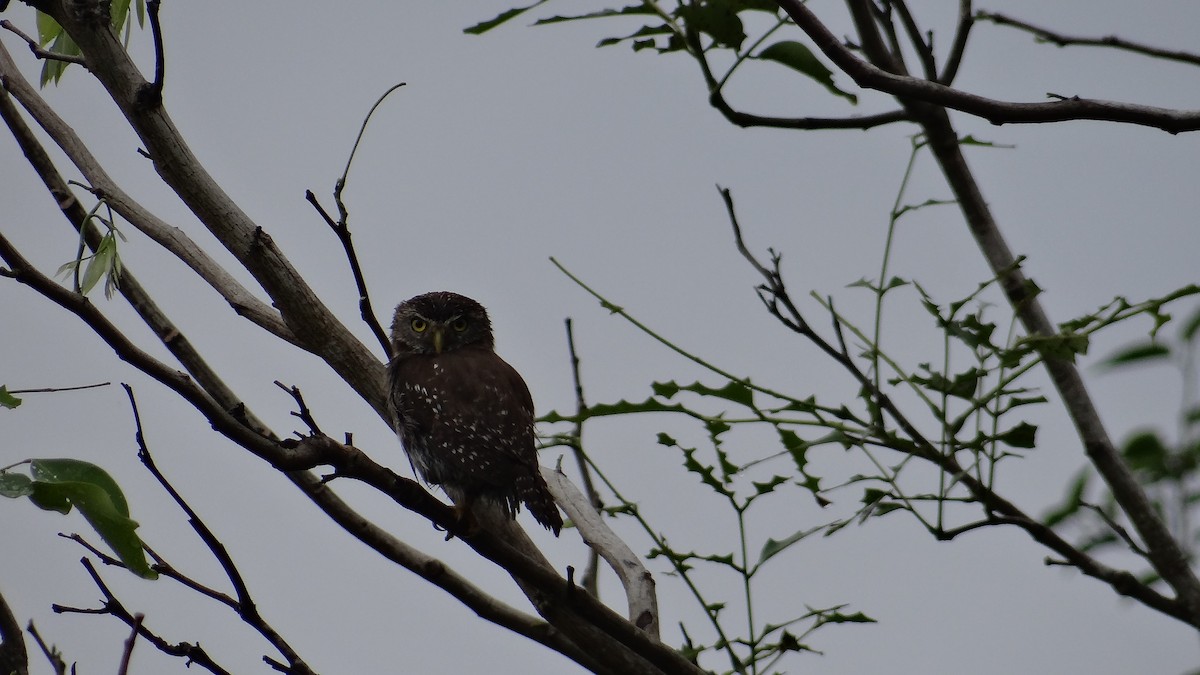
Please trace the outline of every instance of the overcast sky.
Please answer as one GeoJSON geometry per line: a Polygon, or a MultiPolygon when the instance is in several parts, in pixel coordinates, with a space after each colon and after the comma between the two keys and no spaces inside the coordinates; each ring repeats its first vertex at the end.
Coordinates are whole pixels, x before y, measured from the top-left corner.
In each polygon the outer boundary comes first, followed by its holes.
{"type": "MultiPolygon", "coordinates": [[[[848,377],[765,315],[751,290],[756,277],[736,252],[715,183],[733,189],[750,246],[783,250],[786,276],[815,324],[827,325],[807,291],[829,294],[861,325],[871,324],[869,295],[846,284],[878,273],[887,220],[908,156],[912,126],[816,133],[734,128],[709,107],[698,70],[688,58],[591,47],[601,38],[632,32],[640,23],[587,22],[529,29],[526,17],[480,38],[461,30],[508,7],[507,2],[360,2],[324,12],[285,2],[164,3],[167,110],[217,180],[267,230],[333,309],[370,345],[338,243],[304,200],[306,188],[327,199],[367,108],[392,83],[407,82],[376,114],[345,191],[356,243],[379,311],[426,290],[449,289],[474,297],[491,310],[500,353],[525,375],[540,412],[574,405],[562,320],[573,316],[590,400],[644,399],[652,381],[705,378],[702,372],[603,310],[550,264],[550,256],[678,344],[764,384],[836,404],[854,392],[848,377]]],[[[576,672],[567,660],[482,621],[449,596],[385,562],[327,522],[284,478],[211,432],[195,411],[118,360],[75,319],[13,282],[0,283],[0,382],[11,389],[125,381],[136,387],[149,442],[162,468],[238,559],[263,612],[320,673],[576,672]]],[[[824,628],[808,642],[825,654],[792,657],[792,673],[1183,673],[1200,663],[1196,632],[1071,571],[1042,565],[1047,552],[1015,530],[988,529],[939,545],[903,513],[793,548],[760,583],[757,606],[766,623],[842,602],[879,620],[877,625],[824,628]]],[[[1197,281],[1200,137],[1097,122],[998,127],[955,114],[959,130],[1014,149],[970,149],[969,160],[1001,225],[1056,322],[1084,314],[1119,295],[1142,300],[1197,281]]],[[[314,359],[259,336],[176,262],[126,225],[125,262],[251,408],[279,432],[298,427],[273,379],[300,386],[326,432],[353,431],[356,445],[407,476],[408,465],[388,428],[314,359]]],[[[16,411],[0,411],[0,466],[28,457],[71,456],[102,464],[125,488],[145,541],[176,565],[222,588],[219,571],[136,460],[131,417],[122,390],[115,386],[80,393],[28,396],[16,411]]],[[[978,25],[958,84],[966,90],[1006,100],[1040,101],[1049,92],[1196,109],[1200,70],[1104,50],[1055,49],[1010,29],[978,25]]],[[[83,551],[54,533],[87,530],[86,523],[15,502],[0,504],[0,589],[21,619],[30,619],[85,672],[115,672],[126,630],[112,618],[51,614],[50,602],[94,607],[98,593],[77,561],[83,551]]],[[[655,444],[657,431],[698,435],[674,419],[594,424],[587,441],[597,460],[680,550],[732,551],[735,531],[720,502],[681,471],[679,454],[655,444]]],[[[226,261],[231,260],[162,185],[101,88],[77,67],[45,95],[131,194],[226,261]]],[[[1200,5],[1166,1],[1045,3],[1022,0],[983,6],[1075,34],[1121,36],[1195,52],[1200,5]]],[[[198,641],[236,672],[268,672],[259,660],[266,647],[212,604],[172,588],[101,570],[124,600],[170,641],[198,641]]],[[[989,272],[953,206],[913,213],[899,228],[891,273],[919,281],[945,302],[969,293],[989,272]]],[[[1097,338],[1084,370],[1111,433],[1118,440],[1147,425],[1174,434],[1180,384],[1169,368],[1109,374],[1088,365],[1146,333],[1143,320],[1097,338]]],[[[74,255],[75,237],[7,135],[0,134],[0,230],[50,272],[74,255]]],[[[1056,502],[1085,459],[1052,391],[1037,378],[1051,402],[1028,413],[1040,427],[1038,450],[1002,468],[1000,490],[1037,515],[1056,502]]],[[[751,112],[795,116],[865,114],[891,108],[885,97],[865,93],[857,109],[772,64],[760,64],[728,88],[732,105],[751,112]]],[[[502,573],[381,497],[339,481],[335,487],[367,516],[522,608],[522,598],[502,573]]],[[[836,492],[831,513],[794,489],[754,514],[751,548],[853,509],[858,492],[836,492]]],[[[939,358],[941,340],[911,292],[901,291],[888,304],[889,348],[909,365],[939,358]]],[[[654,559],[665,640],[678,644],[681,621],[697,639],[712,640],[686,589],[654,559]]],[[[912,2],[919,19],[947,45],[957,3],[912,2]]],[[[950,196],[928,156],[922,156],[909,191],[909,202],[950,196]]],[[[559,568],[583,565],[584,548],[569,530],[557,542],[535,533],[559,568]]],[[[861,457],[826,448],[812,466],[831,483],[854,472],[861,457]]],[[[165,354],[127,308],[93,299],[154,353],[165,354]]],[[[183,665],[140,645],[133,672],[184,672],[183,665]]],[[[738,602],[735,578],[705,573],[711,599],[738,602]]],[[[0,38],[33,79],[39,67],[12,34],[0,38]]],[[[839,35],[850,28],[833,2],[811,4],[839,35]]],[[[33,13],[15,2],[4,15],[32,34],[33,13]]],[[[619,530],[642,553],[650,545],[631,523],[618,521],[619,530]]],[[[132,37],[141,64],[150,64],[147,34],[132,37]]],[[[747,458],[765,452],[750,439],[734,451],[747,458]]],[[[579,3],[561,1],[546,13],[577,12],[579,3]]]]}

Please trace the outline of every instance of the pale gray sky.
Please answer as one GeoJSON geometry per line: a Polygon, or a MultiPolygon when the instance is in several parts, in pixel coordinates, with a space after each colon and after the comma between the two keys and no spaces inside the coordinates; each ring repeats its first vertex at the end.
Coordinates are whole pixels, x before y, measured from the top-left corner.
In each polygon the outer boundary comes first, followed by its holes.
{"type": "MultiPolygon", "coordinates": [[[[877,274],[887,218],[907,157],[911,127],[814,133],[735,129],[707,105],[700,74],[687,58],[591,47],[599,38],[631,32],[640,24],[617,21],[528,28],[525,18],[481,38],[460,31],[507,8],[507,2],[439,3],[359,2],[338,13],[279,3],[214,2],[164,4],[168,110],[214,176],[275,239],[328,302],[368,342],[338,244],[302,197],[308,188],[327,199],[365,111],[388,85],[408,82],[375,116],[346,190],[356,242],[379,312],[420,291],[446,288],[475,297],[491,310],[500,353],[525,375],[541,412],[574,404],[561,320],[573,316],[590,399],[645,398],[652,380],[690,381],[704,374],[607,313],[549,264],[553,255],[608,297],[687,348],[772,386],[832,402],[854,390],[846,376],[765,316],[751,290],[755,276],[736,253],[715,183],[732,188],[750,245],[782,249],[794,295],[831,294],[859,323],[869,323],[869,298],[845,284],[877,274]]],[[[214,435],[196,412],[113,357],[78,321],[14,283],[0,283],[0,382],[16,388],[127,381],[136,387],[148,436],[161,467],[230,547],[265,613],[319,672],[575,672],[574,664],[478,619],[448,596],[380,559],[329,524],[273,470],[214,435]]],[[[990,529],[938,545],[902,513],[795,547],[762,583],[757,599],[764,621],[782,621],[808,606],[845,603],[880,620],[872,626],[827,627],[809,642],[826,655],[793,658],[789,672],[1180,674],[1200,662],[1195,632],[1071,571],[1043,566],[1044,551],[1015,530],[990,529]]],[[[1016,149],[973,149],[967,154],[986,195],[1055,321],[1079,316],[1121,294],[1139,300],[1197,281],[1200,137],[1097,122],[999,127],[956,114],[960,130],[1016,149]]],[[[389,430],[313,359],[267,341],[128,226],[127,264],[255,411],[281,432],[297,427],[276,379],[301,387],[326,432],[354,432],[356,445],[405,474],[408,465],[389,430]]],[[[28,398],[19,410],[0,412],[0,466],[30,456],[72,456],[103,464],[125,488],[146,542],[180,567],[220,586],[219,571],[138,463],[124,394],[116,388],[28,398]]],[[[1102,50],[1055,49],[1011,30],[979,25],[958,84],[996,98],[1037,101],[1049,92],[1196,109],[1200,70],[1102,50]]],[[[86,524],[14,502],[0,504],[0,529],[6,539],[0,585],[5,597],[86,672],[115,671],[126,630],[112,619],[53,615],[48,603],[91,606],[99,595],[77,562],[82,551],[54,533],[87,530],[86,524]]],[[[680,549],[731,550],[734,530],[719,503],[679,469],[680,457],[654,443],[656,431],[680,429],[676,420],[594,424],[588,441],[597,459],[680,549]]],[[[135,197],[208,247],[215,244],[158,180],[100,88],[76,68],[45,95],[135,197]]],[[[1173,2],[1048,4],[1024,0],[987,7],[1077,34],[1110,34],[1195,52],[1200,5],[1173,2]]],[[[237,672],[261,672],[264,646],[219,610],[186,593],[102,569],[118,593],[167,639],[198,641],[237,672]]],[[[901,222],[892,273],[916,278],[946,301],[963,295],[989,275],[953,206],[922,211],[901,222]]],[[[72,257],[76,240],[8,137],[0,135],[0,228],[48,271],[72,257]]],[[[1056,501],[1084,456],[1050,391],[1052,402],[1029,413],[1041,427],[1039,450],[1003,469],[1001,488],[1035,514],[1056,501]]],[[[1085,371],[1113,436],[1150,424],[1173,432],[1179,385],[1168,369],[1114,374],[1085,371]]],[[[729,98],[740,109],[782,115],[870,113],[887,105],[884,96],[865,94],[858,110],[767,63],[730,87],[729,98]]],[[[367,515],[506,598],[522,602],[503,574],[360,485],[336,487],[367,515]]],[[[940,341],[911,293],[899,292],[889,305],[890,349],[911,364],[939,357],[940,341]]],[[[831,518],[797,490],[755,521],[756,544],[831,518]]],[[[665,640],[678,643],[678,623],[711,642],[691,598],[654,560],[665,640]]],[[[946,42],[957,3],[913,2],[914,11],[946,42]]],[[[921,158],[909,201],[949,196],[931,161],[921,158]]],[[[558,542],[539,537],[558,566],[581,565],[584,548],[569,531],[558,542]]],[[[855,457],[825,449],[813,466],[830,480],[854,472],[855,457]]],[[[134,672],[184,672],[182,664],[139,646],[134,672]]],[[[1144,334],[1144,322],[1096,340],[1089,362],[1144,334]]],[[[126,308],[95,298],[154,353],[162,352],[126,308]]],[[[732,577],[706,576],[714,598],[738,598],[732,577]]],[[[7,32],[0,39],[34,78],[38,67],[7,32]]],[[[813,5],[838,34],[849,31],[841,12],[813,5]]],[[[14,5],[5,16],[32,33],[32,12],[14,5]]],[[[649,544],[628,522],[617,523],[636,550],[649,544]]],[[[846,491],[835,508],[852,509],[859,495],[846,491]]],[[[146,65],[148,35],[137,34],[136,49],[146,65]]],[[[566,1],[548,5],[550,14],[579,9],[566,1]]],[[[819,306],[802,307],[821,325],[819,306]]]]}

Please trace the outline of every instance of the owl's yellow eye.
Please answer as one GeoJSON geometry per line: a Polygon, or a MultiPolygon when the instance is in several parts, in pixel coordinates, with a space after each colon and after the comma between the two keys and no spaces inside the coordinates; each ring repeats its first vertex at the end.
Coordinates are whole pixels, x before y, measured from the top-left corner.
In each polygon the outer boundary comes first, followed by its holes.
{"type": "Polygon", "coordinates": [[[410,325],[413,331],[419,333],[423,332],[427,329],[428,325],[424,319],[419,318],[415,318],[411,320],[410,325]]]}
{"type": "Polygon", "coordinates": [[[454,331],[459,332],[463,332],[467,327],[467,321],[461,318],[457,318],[452,321],[451,326],[454,331]]]}

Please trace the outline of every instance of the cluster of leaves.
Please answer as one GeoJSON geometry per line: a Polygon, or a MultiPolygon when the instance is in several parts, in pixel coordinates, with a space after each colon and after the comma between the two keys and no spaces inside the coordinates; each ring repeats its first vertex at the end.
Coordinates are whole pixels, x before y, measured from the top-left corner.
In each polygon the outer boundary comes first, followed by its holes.
{"type": "MultiPolygon", "coordinates": [[[[1025,382],[1047,351],[1085,355],[1093,332],[1137,316],[1150,316],[1156,329],[1166,320],[1165,304],[1200,291],[1192,286],[1166,296],[1136,303],[1120,298],[1059,327],[1061,332],[1051,339],[1034,341],[1019,337],[1011,319],[1005,332],[985,316],[988,306],[983,296],[996,280],[981,283],[965,297],[941,304],[918,283],[893,277],[886,283],[865,279],[850,285],[874,293],[879,300],[901,289],[911,289],[943,342],[941,363],[921,362],[910,369],[879,347],[878,331],[873,337],[835,309],[830,300],[813,296],[858,346],[858,353],[845,355],[861,363],[878,388],[863,387],[854,403],[826,406],[813,395],[794,396],[739,379],[668,342],[668,346],[721,377],[717,383],[655,382],[647,399],[588,405],[570,414],[552,412],[542,419],[548,423],[570,423],[576,430],[589,420],[651,414],[684,417],[700,426],[702,443],[681,440],[671,433],[658,432],[657,444],[677,452],[687,473],[725,502],[735,517],[736,532],[712,540],[735,543],[731,550],[704,552],[676,549],[633,501],[625,499],[595,462],[590,463],[616,499],[608,513],[634,517],[652,541],[649,557],[665,560],[691,591],[712,625],[714,638],[704,642],[687,633],[685,648],[696,654],[725,653],[733,672],[764,672],[787,652],[815,651],[805,642],[815,629],[827,624],[872,621],[862,613],[842,613],[840,606],[821,613],[811,609],[782,621],[763,622],[752,615],[743,629],[734,629],[721,613],[732,600],[726,589],[741,588],[740,604],[751,615],[753,584],[765,565],[812,535],[828,536],[848,526],[899,511],[910,513],[935,537],[945,538],[990,522],[983,496],[995,490],[998,463],[1036,448],[1037,427],[1027,419],[1010,419],[1014,412],[1047,400],[1025,382]],[[754,547],[749,540],[751,506],[788,488],[804,490],[822,507],[833,503],[833,493],[856,487],[858,498],[851,510],[827,522],[809,523],[754,547]],[[874,471],[842,477],[833,484],[813,471],[810,452],[827,446],[862,453],[874,471]],[[733,575],[740,584],[722,584],[720,592],[701,588],[692,571],[698,566],[716,567],[733,575]],[[734,429],[768,428],[776,443],[739,444],[734,429]],[[881,410],[881,395],[919,413],[903,422],[881,410]],[[931,465],[939,475],[931,489],[927,470],[905,479],[907,468],[931,465]]],[[[1144,439],[1129,459],[1149,476],[1184,477],[1193,475],[1200,452],[1193,446],[1187,460],[1147,447],[1144,439]]],[[[603,306],[663,340],[615,304],[597,295],[603,306]]],[[[560,444],[580,447],[579,437],[559,436],[560,444]]],[[[1164,352],[1157,347],[1139,352],[1143,361],[1164,352]]],[[[778,509],[760,511],[778,524],[778,509]]],[[[1189,420],[1200,425],[1200,412],[1193,406],[1189,420]]],[[[1189,322],[1189,340],[1200,330],[1189,322]]]]}
{"type": "MultiPolygon", "coordinates": [[[[1197,386],[1200,368],[1200,307],[1183,321],[1174,339],[1163,339],[1157,334],[1171,317],[1159,306],[1150,314],[1154,323],[1147,339],[1130,345],[1107,358],[1102,365],[1107,370],[1123,369],[1133,366],[1167,365],[1177,370],[1181,378],[1181,397],[1175,441],[1159,429],[1142,429],[1131,434],[1121,445],[1122,456],[1146,489],[1155,507],[1172,525],[1176,539],[1188,547],[1193,555],[1200,549],[1200,528],[1195,517],[1200,503],[1200,396],[1197,386]]],[[[1071,527],[1080,532],[1077,547],[1086,552],[1105,550],[1130,550],[1141,555],[1141,549],[1122,528],[1120,512],[1111,494],[1088,466],[1078,473],[1062,503],[1049,511],[1044,518],[1046,525],[1071,527]]],[[[1153,583],[1159,580],[1155,572],[1147,571],[1141,575],[1141,583],[1153,583]]]]}
{"type": "MultiPolygon", "coordinates": [[[[49,15],[38,11],[37,15],[38,45],[55,54],[71,59],[80,57],[82,53],[79,47],[65,30],[49,15]]],[[[118,32],[124,31],[124,38],[127,45],[132,29],[132,23],[129,10],[131,5],[131,0],[112,0],[110,6],[111,26],[118,32]]],[[[51,83],[58,84],[66,69],[70,64],[70,60],[54,59],[45,59],[43,63],[40,79],[41,86],[51,83]]],[[[143,27],[145,20],[145,0],[136,0],[135,10],[139,28],[143,27]]]]}
{"type": "MultiPolygon", "coordinates": [[[[779,29],[792,23],[773,0],[701,0],[693,2],[673,2],[670,7],[648,0],[643,3],[570,15],[556,15],[537,19],[533,25],[550,25],[573,21],[630,17],[645,22],[632,33],[600,39],[596,47],[628,44],[636,51],[648,50],[661,54],[685,52],[695,56],[716,52],[726,52],[732,55],[732,65],[721,81],[725,81],[740,64],[748,60],[758,60],[778,63],[818,83],[830,93],[856,105],[856,96],[837,87],[831,71],[806,44],[793,40],[779,40],[766,44],[779,29]],[[747,26],[750,16],[743,19],[742,13],[752,13],[765,19],[768,25],[751,39],[747,26]]],[[[534,4],[514,8],[465,29],[468,34],[482,34],[547,3],[550,0],[540,0],[534,4]]]]}

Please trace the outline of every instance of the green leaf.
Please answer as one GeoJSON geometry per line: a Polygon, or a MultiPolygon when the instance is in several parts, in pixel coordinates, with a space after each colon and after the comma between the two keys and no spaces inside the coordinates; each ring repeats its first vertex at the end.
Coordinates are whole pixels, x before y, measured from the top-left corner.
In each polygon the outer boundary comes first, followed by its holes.
{"type": "Polygon", "coordinates": [[[612,37],[603,39],[596,43],[596,48],[604,47],[618,44],[625,41],[634,40],[633,48],[635,52],[647,48],[653,48],[655,44],[654,39],[640,40],[636,38],[651,38],[662,35],[671,35],[672,31],[667,25],[660,25],[658,26],[643,26],[633,33],[622,37],[612,37]]]}
{"type": "Polygon", "coordinates": [[[1132,469],[1155,476],[1162,476],[1167,474],[1167,466],[1170,452],[1157,433],[1147,431],[1135,435],[1127,441],[1122,449],[1122,454],[1132,469]]]}
{"type": "Polygon", "coordinates": [[[1027,422],[1021,422],[1015,427],[996,436],[996,439],[1010,446],[1018,448],[1034,448],[1036,445],[1036,437],[1037,427],[1027,422]]]}
{"type": "Polygon", "coordinates": [[[142,542],[136,533],[137,523],[130,518],[128,505],[117,483],[102,469],[94,464],[72,459],[41,459],[30,462],[34,493],[29,496],[38,506],[66,513],[75,506],[116,555],[134,574],[149,579],[157,578],[157,574],[148,564],[142,542]]]}
{"type": "Polygon", "coordinates": [[[733,494],[726,486],[727,479],[723,481],[715,476],[716,467],[704,464],[695,457],[697,450],[694,448],[680,448],[684,454],[684,468],[688,471],[697,475],[703,483],[709,486],[718,493],[731,498],[733,494]]]}
{"type": "Polygon", "coordinates": [[[785,476],[775,475],[769,480],[765,482],[750,481],[755,489],[756,496],[773,492],[775,488],[784,483],[788,482],[789,479],[785,476]]]}
{"type": "Polygon", "coordinates": [[[990,141],[981,140],[972,135],[968,135],[959,139],[959,144],[965,146],[975,146],[1008,149],[1012,149],[1016,147],[1015,145],[1005,144],[1000,144],[990,141]]]}
{"type": "Polygon", "coordinates": [[[633,5],[617,9],[608,8],[597,11],[579,15],[572,15],[568,16],[558,15],[536,20],[533,25],[537,26],[581,20],[627,15],[656,15],[652,9],[643,5],[633,5]]]}
{"type": "Polygon", "coordinates": [[[856,612],[852,614],[845,614],[835,611],[821,615],[821,623],[874,623],[877,621],[861,612],[856,612]]]}
{"type": "Polygon", "coordinates": [[[723,386],[715,389],[697,382],[680,388],[700,395],[721,398],[748,407],[753,407],[753,392],[744,382],[730,381],[723,386]]]}
{"type": "Polygon", "coordinates": [[[14,409],[22,403],[22,400],[8,392],[6,385],[0,385],[0,407],[11,409],[14,409]]]}
{"type": "Polygon", "coordinates": [[[846,99],[853,104],[857,104],[857,96],[841,90],[833,83],[833,72],[822,63],[805,44],[794,41],[781,41],[770,45],[753,58],[764,60],[774,61],[799,72],[814,80],[826,88],[829,92],[846,99]]]}
{"type": "Polygon", "coordinates": [[[0,496],[11,498],[17,498],[32,495],[34,491],[32,486],[32,482],[26,475],[8,472],[4,472],[0,474],[0,496]]]}
{"type": "Polygon", "coordinates": [[[1043,523],[1049,527],[1054,527],[1076,514],[1083,505],[1083,499],[1091,476],[1086,469],[1080,472],[1072,484],[1063,503],[1052,510],[1043,517],[1043,523]]]}
{"type": "Polygon", "coordinates": [[[523,7],[512,8],[503,12],[492,19],[484,21],[464,29],[464,33],[476,35],[482,34],[530,10],[545,4],[549,0],[539,0],[533,4],[523,7]]]}
{"type": "Polygon", "coordinates": [[[1149,341],[1124,348],[1103,361],[1099,364],[1109,368],[1123,365],[1162,360],[1170,357],[1171,351],[1168,346],[1151,341],[1149,341]]]}
{"type": "Polygon", "coordinates": [[[777,540],[768,538],[761,551],[756,567],[761,565],[771,558],[812,534],[822,530],[825,526],[818,526],[812,528],[801,530],[781,540],[777,540]]]}
{"type": "Polygon", "coordinates": [[[128,516],[129,512],[127,503],[120,488],[110,475],[97,465],[76,459],[64,458],[60,459],[32,459],[30,466],[31,474],[35,481],[51,483],[66,482],[82,482],[95,485],[107,493],[114,507],[123,515],[128,516]]]}
{"type": "Polygon", "coordinates": [[[1181,330],[1181,336],[1185,342],[1191,342],[1200,332],[1200,307],[1188,319],[1184,324],[1181,330]]]}
{"type": "Polygon", "coordinates": [[[705,0],[701,2],[694,2],[681,6],[677,12],[678,16],[684,20],[693,31],[709,35],[717,45],[736,50],[740,48],[746,37],[744,26],[735,9],[728,0],[705,0]]]}

